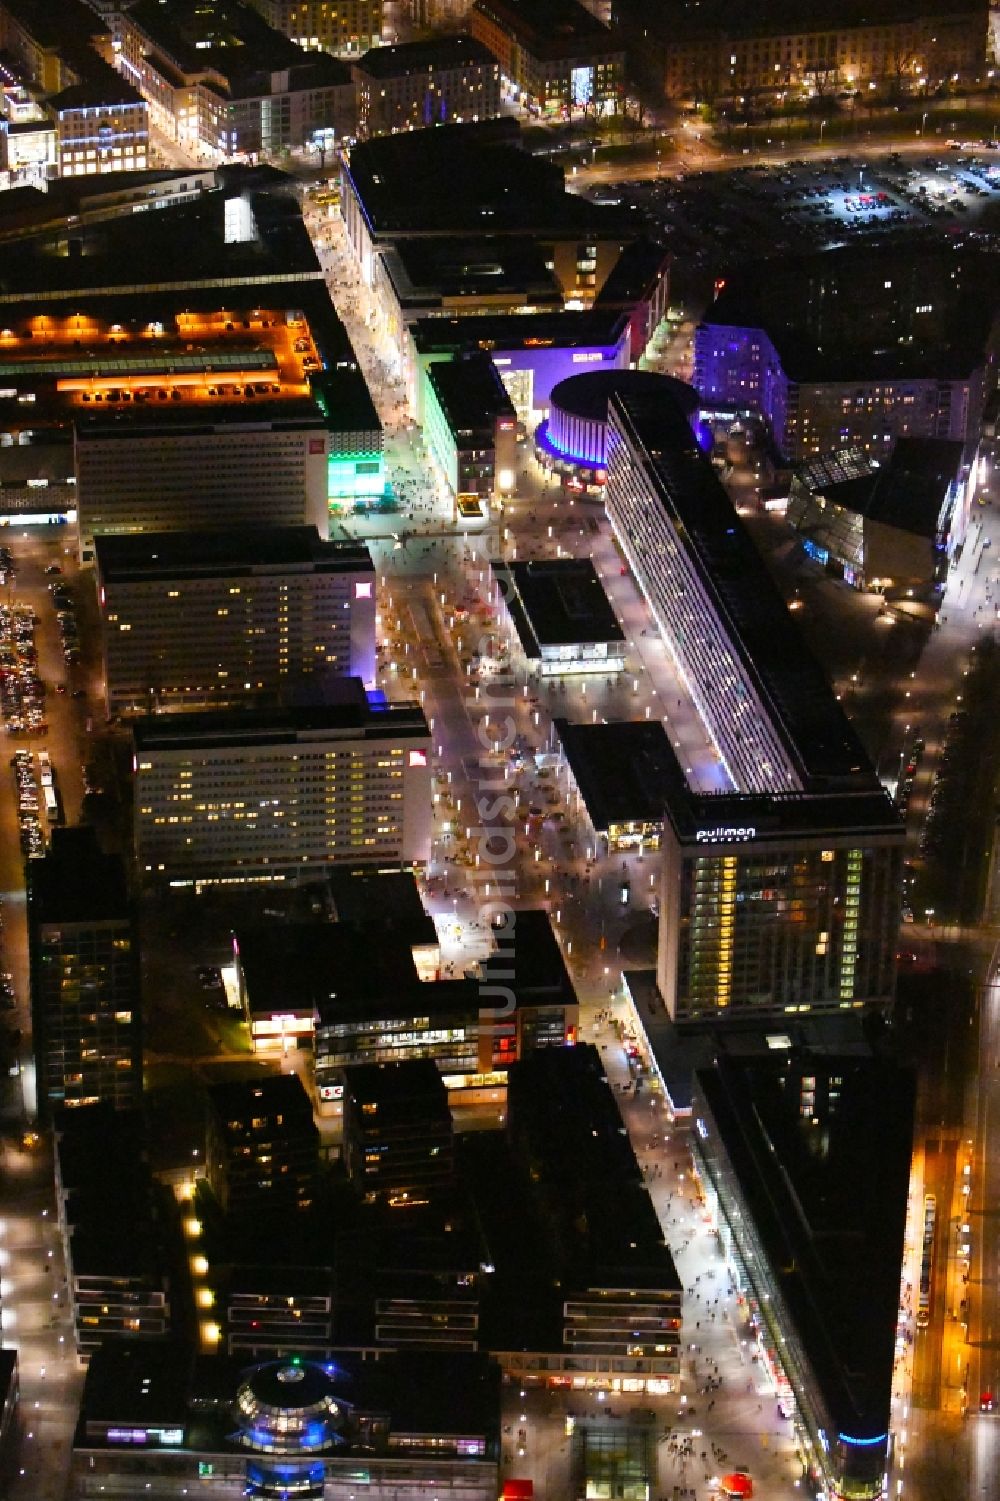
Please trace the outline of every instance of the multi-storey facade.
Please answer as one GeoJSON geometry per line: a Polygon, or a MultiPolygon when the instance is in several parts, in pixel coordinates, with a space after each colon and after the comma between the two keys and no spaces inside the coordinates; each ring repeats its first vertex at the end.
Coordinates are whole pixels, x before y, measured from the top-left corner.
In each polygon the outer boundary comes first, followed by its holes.
{"type": "Polygon", "coordinates": [[[275,702],[311,686],[319,692],[328,677],[355,676],[373,688],[375,676],[375,571],[366,546],[322,541],[314,528],[270,528],[223,532],[169,533],[98,537],[95,546],[102,625],[106,701],[109,712],[146,713],[159,710],[275,702]]]}
{"type": "Polygon", "coordinates": [[[106,533],[218,529],[222,527],[315,525],[323,538],[328,534],[328,442],[323,416],[311,402],[292,399],[268,411],[233,408],[210,415],[157,411],[155,419],[134,415],[79,418],[74,427],[81,556],[88,561],[92,556],[94,537],[106,533]]]}
{"type": "Polygon", "coordinates": [[[352,68],[357,94],[357,121],[359,138],[436,125],[490,119],[500,114],[500,64],[485,45],[468,36],[458,36],[377,49],[365,54],[352,68]]]}
{"type": "Polygon", "coordinates": [[[445,1084],[433,1060],[426,1058],[394,1063],[352,1067],[346,1071],[344,1094],[344,1160],[350,1178],[365,1197],[403,1204],[409,1199],[418,1200],[451,1182],[455,1166],[452,1123],[445,1084]]]}
{"type": "Polygon", "coordinates": [[[838,448],[857,446],[879,459],[887,455],[891,444],[899,437],[942,438],[964,442],[970,431],[971,417],[979,408],[983,375],[981,362],[973,359],[964,373],[938,376],[898,368],[902,360],[878,374],[864,367],[877,361],[859,361],[855,376],[820,378],[801,376],[787,366],[766,329],[736,326],[708,321],[697,327],[695,341],[695,380],[705,406],[762,416],[780,452],[792,460],[801,460],[838,448]]]}
{"type": "Polygon", "coordinates": [[[426,368],[426,442],[460,510],[465,502],[474,506],[494,499],[500,490],[513,488],[517,450],[515,409],[488,354],[482,353],[451,362],[436,362],[426,368]]]}
{"type": "Polygon", "coordinates": [[[890,1005],[893,997],[902,876],[903,834],[890,802],[880,789],[866,793],[766,798],[685,795],[678,789],[668,798],[663,841],[657,983],[670,1016],[678,1020],[737,1016],[757,1011],[778,1014],[890,1005]]]}
{"type": "Polygon", "coordinates": [[[123,861],[100,851],[92,828],[54,829],[50,848],[44,857],[27,865],[27,898],[32,1007],[39,1109],[44,1115],[61,1106],[79,1107],[105,1101],[121,1109],[132,1107],[140,1093],[142,1067],[138,954],[133,914],[123,861]]]}
{"type": "Polygon", "coordinates": [[[148,104],[153,123],[183,146],[217,158],[279,151],[311,145],[317,134],[331,129],[339,136],[353,128],[353,86],[347,66],[320,52],[309,54],[267,23],[255,9],[236,0],[217,0],[208,6],[180,2],[166,15],[156,0],[143,0],[122,12],[118,25],[117,64],[148,104]]]}
{"type": "Polygon", "coordinates": [[[658,398],[615,397],[609,413],[607,508],[615,533],[723,762],[733,791],[694,794],[669,747],[661,770],[665,817],[657,984],[668,1010],[675,1017],[725,1013],[748,1007],[774,1011],[890,1004],[894,981],[895,934],[899,916],[903,830],[853,731],[800,637],[761,559],[679,409],[658,398]]]}
{"type": "Polygon", "coordinates": [[[209,1182],[222,1209],[230,1215],[252,1217],[255,1212],[295,1212],[308,1209],[313,1201],[318,1167],[319,1138],[309,1098],[297,1074],[268,1075],[245,1081],[225,1081],[210,1088],[205,1160],[209,1182]]]}
{"type": "Polygon", "coordinates": [[[135,722],[134,831],[140,877],[150,881],[261,881],[294,879],[346,860],[376,864],[419,864],[429,857],[431,824],[430,733],[422,710],[415,704],[369,702],[358,678],[331,683],[324,706],[150,717],[135,722]]]}
{"type": "Polygon", "coordinates": [[[611,31],[575,0],[485,0],[476,0],[468,16],[468,30],[497,57],[506,86],[531,112],[543,115],[569,115],[576,111],[610,114],[616,110],[624,85],[625,52],[611,31]]]}
{"type": "Polygon", "coordinates": [[[304,49],[317,49],[343,57],[355,57],[380,44],[382,28],[383,0],[341,0],[334,6],[323,0],[249,0],[269,25],[304,49]]]}
{"type": "Polygon", "coordinates": [[[20,76],[19,80],[35,100],[39,114],[53,125],[55,166],[59,175],[66,177],[144,169],[147,164],[148,134],[147,105],[132,81],[119,77],[110,64],[113,38],[92,7],[74,0],[66,0],[56,14],[25,0],[5,0],[0,7],[0,47],[20,76]]]}

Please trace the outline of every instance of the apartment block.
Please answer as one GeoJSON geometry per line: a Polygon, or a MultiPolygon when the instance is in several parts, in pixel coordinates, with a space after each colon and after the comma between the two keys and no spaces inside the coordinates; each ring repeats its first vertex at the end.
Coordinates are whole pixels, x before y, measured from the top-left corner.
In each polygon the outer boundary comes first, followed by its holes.
{"type": "Polygon", "coordinates": [[[427,1194],[450,1183],[454,1170],[452,1119],[443,1078],[432,1058],[415,1058],[408,1061],[354,1066],[345,1071],[344,1104],[344,1157],[349,1176],[365,1198],[388,1200],[391,1205],[423,1200],[427,1194]]]}
{"type": "Polygon", "coordinates": [[[206,1165],[210,1186],[225,1213],[238,1217],[281,1212],[291,1214],[309,1208],[313,1200],[317,1172],[319,1139],[309,1098],[297,1074],[266,1075],[255,1079],[217,1083],[209,1089],[206,1165]]]}
{"type": "Polygon", "coordinates": [[[387,703],[379,697],[368,698],[359,679],[349,678],[330,684],[323,704],[317,706],[145,717],[133,725],[135,842],[140,877],[145,880],[197,883],[290,880],[320,872],[326,864],[348,861],[400,865],[424,862],[429,857],[431,828],[430,733],[422,709],[415,703],[387,703]]]}
{"type": "Polygon", "coordinates": [[[366,546],[323,541],[314,527],[268,527],[224,531],[151,533],[97,537],[95,546],[102,625],[106,701],[109,713],[147,713],[165,710],[275,703],[311,686],[319,692],[330,677],[356,676],[371,688],[375,679],[375,570],[366,546]]]}
{"type": "Polygon", "coordinates": [[[341,0],[334,6],[323,0],[249,0],[273,29],[280,32],[304,49],[317,49],[346,58],[353,58],[380,43],[382,30],[383,0],[341,0]]]}
{"type": "Polygon", "coordinates": [[[484,43],[498,60],[507,90],[533,113],[547,116],[575,110],[592,110],[598,114],[609,114],[615,111],[624,83],[625,50],[612,31],[575,0],[475,0],[466,22],[471,35],[484,43]]]}
{"type": "Polygon", "coordinates": [[[366,53],[352,68],[357,94],[358,133],[360,138],[450,123],[456,124],[493,118],[500,113],[500,67],[495,57],[484,44],[464,34],[396,46],[376,48],[366,53]]]}
{"type": "Polygon", "coordinates": [[[27,901],[32,1010],[39,1112],[46,1116],[60,1106],[76,1107],[105,1102],[122,1109],[131,1108],[140,1094],[142,1067],[138,952],[133,910],[123,860],[100,850],[92,827],[54,828],[49,851],[40,859],[27,862],[27,901]]]}

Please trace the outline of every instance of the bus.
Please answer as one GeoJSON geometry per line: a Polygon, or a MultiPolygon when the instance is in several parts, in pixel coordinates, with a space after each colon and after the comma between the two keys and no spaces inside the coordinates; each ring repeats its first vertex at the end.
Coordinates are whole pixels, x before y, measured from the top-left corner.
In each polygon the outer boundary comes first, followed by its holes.
{"type": "Polygon", "coordinates": [[[38,752],[38,759],[40,770],[40,782],[43,788],[51,788],[54,784],[54,776],[49,755],[45,749],[38,752]]]}
{"type": "Polygon", "coordinates": [[[916,1323],[918,1329],[925,1329],[929,1326],[935,1267],[936,1198],[932,1195],[925,1195],[924,1205],[919,1294],[916,1323]]]}
{"type": "Polygon", "coordinates": [[[46,816],[47,821],[51,824],[56,824],[60,822],[62,817],[58,794],[52,784],[44,785],[42,789],[46,816]]]}

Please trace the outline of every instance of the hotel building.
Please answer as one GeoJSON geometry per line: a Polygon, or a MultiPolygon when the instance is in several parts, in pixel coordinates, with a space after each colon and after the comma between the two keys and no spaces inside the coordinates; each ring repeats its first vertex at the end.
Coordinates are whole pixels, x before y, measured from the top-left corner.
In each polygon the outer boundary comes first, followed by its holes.
{"type": "Polygon", "coordinates": [[[574,0],[482,0],[475,0],[466,22],[473,37],[482,42],[499,61],[505,88],[533,114],[547,116],[591,108],[596,114],[612,114],[617,107],[624,84],[625,52],[613,32],[574,0]]]}
{"type": "Polygon", "coordinates": [[[150,717],[134,722],[134,833],[140,878],[181,883],[296,880],[337,862],[404,865],[427,861],[431,834],[430,733],[422,710],[415,704],[369,700],[359,679],[349,678],[330,684],[323,705],[150,717]]]}
{"type": "Polygon", "coordinates": [[[217,532],[173,532],[98,537],[95,544],[108,713],[145,713],[182,708],[227,707],[284,700],[311,684],[319,688],[328,677],[355,676],[373,688],[375,676],[375,569],[366,545],[322,541],[314,527],[269,527],[217,532]]]}
{"type": "Polygon", "coordinates": [[[357,92],[358,138],[437,125],[492,118],[500,114],[500,72],[498,62],[483,44],[461,34],[390,47],[378,47],[365,54],[352,68],[357,92]]]}
{"type": "Polygon", "coordinates": [[[858,740],[802,640],[767,570],[679,408],[670,397],[614,397],[609,414],[607,506],[615,534],[723,763],[732,790],[713,794],[693,792],[671,749],[664,774],[663,872],[657,981],[670,1017],[684,1018],[753,1008],[780,1012],[888,1004],[892,999],[904,832],[858,740]]]}

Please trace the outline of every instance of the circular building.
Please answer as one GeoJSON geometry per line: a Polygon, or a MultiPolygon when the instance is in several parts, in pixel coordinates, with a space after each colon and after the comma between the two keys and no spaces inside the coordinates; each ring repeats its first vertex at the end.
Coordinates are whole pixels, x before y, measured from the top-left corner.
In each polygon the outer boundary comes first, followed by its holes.
{"type": "Polygon", "coordinates": [[[242,1443],[248,1447],[274,1453],[293,1454],[315,1453],[343,1443],[351,1407],[338,1394],[333,1377],[324,1366],[297,1357],[260,1364],[245,1374],[237,1390],[235,1408],[242,1443]]]}
{"type": "Polygon", "coordinates": [[[699,396],[692,386],[676,378],[650,371],[615,369],[588,372],[566,378],[551,389],[549,417],[536,428],[535,449],[541,463],[586,486],[604,484],[607,456],[607,425],[609,404],[614,395],[670,394],[698,436],[699,396]]]}

